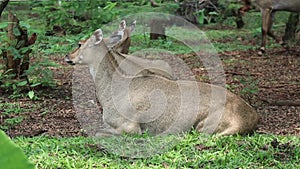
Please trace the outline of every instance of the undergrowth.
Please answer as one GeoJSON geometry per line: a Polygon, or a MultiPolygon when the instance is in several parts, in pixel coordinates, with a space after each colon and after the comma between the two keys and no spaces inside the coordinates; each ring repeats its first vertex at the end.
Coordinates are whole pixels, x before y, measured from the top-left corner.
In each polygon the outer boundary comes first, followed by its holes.
{"type": "MultiPolygon", "coordinates": [[[[91,138],[80,137],[64,138],[51,138],[46,136],[42,136],[30,138],[18,137],[12,140],[19,145],[32,162],[36,164],[36,168],[80,168],[84,169],[93,168],[183,168],[299,168],[300,140],[298,137],[290,136],[283,137],[279,136],[259,134],[255,134],[251,136],[230,136],[222,137],[202,135],[196,132],[192,132],[183,136],[178,143],[165,152],[145,158],[137,158],[123,157],[119,155],[111,153],[108,149],[97,141],[91,138]]],[[[115,150],[120,148],[115,146],[115,150]]]]}

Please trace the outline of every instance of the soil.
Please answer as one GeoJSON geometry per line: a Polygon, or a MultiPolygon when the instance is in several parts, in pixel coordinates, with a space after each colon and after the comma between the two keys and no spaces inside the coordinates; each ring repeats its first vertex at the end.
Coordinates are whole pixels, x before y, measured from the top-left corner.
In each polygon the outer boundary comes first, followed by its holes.
{"type": "MultiPolygon", "coordinates": [[[[268,49],[266,56],[258,56],[256,51],[252,50],[244,51],[235,51],[219,53],[219,57],[221,58],[226,76],[226,83],[230,86],[230,90],[239,95],[252,105],[257,111],[259,115],[259,123],[256,132],[261,133],[270,133],[278,135],[291,135],[300,136],[300,53],[299,49],[292,49],[288,52],[282,49],[268,49]]],[[[57,87],[53,88],[35,88],[36,95],[40,98],[33,101],[27,98],[17,99],[13,99],[9,98],[10,94],[0,90],[1,97],[0,102],[19,103],[22,110],[20,113],[7,115],[0,113],[0,125],[6,125],[5,120],[13,117],[20,116],[24,119],[18,124],[9,126],[6,133],[12,137],[21,136],[25,136],[29,137],[33,136],[44,135],[60,137],[77,136],[85,136],[93,131],[87,131],[87,127],[82,122],[82,117],[89,113],[90,110],[101,112],[101,107],[95,98],[95,90],[92,84],[87,67],[73,67],[64,63],[62,57],[56,56],[51,59],[62,65],[60,68],[53,68],[57,87]],[[74,106],[73,103],[77,105],[76,98],[82,96],[89,97],[87,104],[93,105],[91,109],[85,107],[85,111],[78,106],[74,106]],[[86,88],[80,91],[84,93],[73,92],[81,88],[76,89],[76,83],[86,84],[86,88]],[[76,73],[83,73],[86,80],[81,80],[75,79],[76,73]],[[74,75],[74,68],[76,71],[74,75]]],[[[206,78],[201,78],[206,72],[205,68],[200,66],[191,65],[193,73],[197,75],[198,80],[210,82],[206,78]]],[[[94,125],[101,125],[101,113],[97,113],[98,115],[94,117],[89,116],[89,123],[92,119],[94,125]]],[[[194,54],[178,55],[188,63],[194,63],[194,54]]],[[[4,108],[0,108],[0,112],[4,112],[4,108]]]]}

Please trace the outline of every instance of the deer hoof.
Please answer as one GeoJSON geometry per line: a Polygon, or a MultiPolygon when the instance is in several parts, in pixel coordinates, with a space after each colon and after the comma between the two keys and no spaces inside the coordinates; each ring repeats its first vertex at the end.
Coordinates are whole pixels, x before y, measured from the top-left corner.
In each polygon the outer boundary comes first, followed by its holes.
{"type": "Polygon", "coordinates": [[[265,53],[265,48],[263,47],[261,47],[258,52],[258,55],[260,56],[264,55],[262,54],[265,53]]]}

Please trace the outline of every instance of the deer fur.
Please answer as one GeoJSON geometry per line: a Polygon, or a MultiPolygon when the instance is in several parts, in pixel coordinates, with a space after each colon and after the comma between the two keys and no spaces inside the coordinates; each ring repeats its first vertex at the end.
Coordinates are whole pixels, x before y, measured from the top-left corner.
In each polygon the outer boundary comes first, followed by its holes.
{"type": "Polygon", "coordinates": [[[209,133],[216,133],[221,135],[244,134],[251,132],[256,128],[258,117],[257,113],[251,106],[238,96],[221,87],[201,82],[180,80],[173,80],[156,73],[151,73],[147,67],[136,70],[132,73],[128,73],[130,69],[127,64],[123,64],[117,61],[128,57],[116,51],[109,49],[103,40],[102,30],[98,29],[94,33],[81,47],[65,57],[67,63],[76,64],[88,64],[93,74],[98,99],[103,108],[103,120],[112,128],[100,130],[97,136],[116,135],[124,133],[140,134],[144,132],[155,135],[164,134],[174,134],[188,131],[193,128],[200,132],[209,133]]]}

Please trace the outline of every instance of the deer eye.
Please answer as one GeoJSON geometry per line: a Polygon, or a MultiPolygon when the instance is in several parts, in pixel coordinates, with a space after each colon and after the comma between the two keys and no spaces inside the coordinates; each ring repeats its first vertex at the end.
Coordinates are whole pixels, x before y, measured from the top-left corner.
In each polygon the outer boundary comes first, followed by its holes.
{"type": "Polygon", "coordinates": [[[78,43],[78,48],[80,48],[82,44],[80,43],[78,43]]]}

